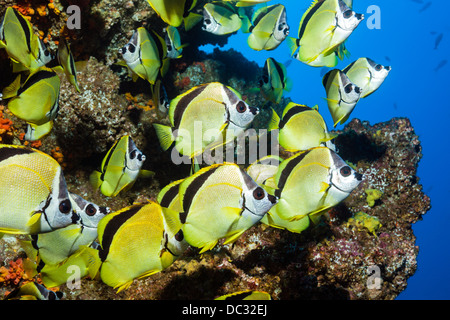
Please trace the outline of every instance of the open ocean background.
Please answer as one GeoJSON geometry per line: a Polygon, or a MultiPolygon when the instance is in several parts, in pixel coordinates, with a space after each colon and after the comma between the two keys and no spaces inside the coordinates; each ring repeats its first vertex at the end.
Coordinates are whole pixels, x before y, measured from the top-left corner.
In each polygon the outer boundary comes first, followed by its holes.
{"type": "MultiPolygon", "coordinates": [[[[450,299],[450,247],[447,243],[447,235],[450,223],[444,200],[450,198],[450,188],[448,184],[450,176],[447,165],[449,155],[448,138],[448,128],[450,117],[450,104],[448,96],[450,85],[447,76],[450,71],[450,22],[448,16],[450,9],[450,1],[446,0],[378,0],[364,1],[354,0],[353,9],[358,13],[365,13],[365,18],[348,39],[345,45],[352,55],[339,63],[336,68],[342,69],[360,57],[368,57],[381,64],[392,66],[392,70],[383,84],[375,93],[359,102],[347,122],[354,118],[368,121],[372,124],[387,121],[394,117],[408,117],[420,139],[423,149],[423,157],[419,163],[418,176],[425,192],[431,199],[432,209],[413,228],[419,250],[417,271],[408,281],[408,286],[396,299],[450,299]],[[372,12],[366,13],[371,4],[380,7],[380,29],[368,29],[367,22],[372,12]],[[443,39],[437,43],[440,33],[443,39]]],[[[233,48],[241,52],[250,60],[254,60],[262,67],[269,56],[280,62],[292,61],[287,68],[288,75],[293,81],[292,91],[285,94],[297,103],[305,104],[311,107],[317,104],[329,128],[332,129],[332,120],[326,104],[321,74],[325,70],[308,66],[290,57],[290,52],[285,40],[276,50],[255,52],[247,44],[247,35],[240,31],[230,37],[228,44],[221,49],[233,48]]],[[[297,37],[299,23],[303,14],[312,2],[311,0],[271,0],[268,5],[280,3],[286,6],[291,36],[297,37]]],[[[206,46],[202,48],[208,52],[212,51],[213,46],[206,46]]],[[[338,125],[335,129],[342,129],[344,125],[338,125]]]]}

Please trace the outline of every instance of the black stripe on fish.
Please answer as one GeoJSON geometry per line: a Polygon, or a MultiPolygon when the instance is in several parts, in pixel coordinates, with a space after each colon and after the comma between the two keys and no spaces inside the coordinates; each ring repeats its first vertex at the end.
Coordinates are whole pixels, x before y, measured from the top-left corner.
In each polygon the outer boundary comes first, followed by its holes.
{"type": "Polygon", "coordinates": [[[136,213],[140,211],[142,207],[147,204],[138,204],[134,205],[127,210],[120,213],[113,217],[107,224],[103,232],[103,236],[101,244],[101,248],[99,250],[99,256],[102,262],[105,261],[109,253],[110,247],[116,233],[123,224],[128,220],[133,217],[136,213]]]}
{"type": "Polygon", "coordinates": [[[225,300],[244,300],[244,299],[254,293],[251,291],[247,291],[249,292],[243,292],[233,295],[226,297],[225,300]]]}
{"type": "Polygon", "coordinates": [[[101,169],[101,173],[100,180],[103,181],[104,181],[104,176],[107,170],[107,168],[109,164],[111,158],[117,146],[120,141],[121,140],[119,140],[115,142],[115,143],[108,154],[103,167],[101,169]]]}
{"type": "Polygon", "coordinates": [[[299,41],[302,37],[305,31],[306,27],[308,23],[311,18],[321,6],[325,1],[326,0],[318,0],[318,1],[310,10],[305,17],[302,24],[300,29],[299,30],[298,39],[299,41]]]}
{"type": "Polygon", "coordinates": [[[281,121],[280,120],[279,129],[281,130],[293,116],[302,112],[312,110],[310,107],[299,105],[295,105],[297,106],[292,107],[283,117],[281,121]]]}
{"type": "Polygon", "coordinates": [[[26,20],[14,9],[13,10],[13,11],[16,17],[20,23],[23,30],[25,34],[27,45],[28,49],[30,53],[32,52],[31,47],[31,36],[30,32],[29,27],[26,20]]]}
{"type": "Polygon", "coordinates": [[[276,9],[281,5],[279,4],[277,5],[273,5],[269,7],[268,6],[266,10],[262,10],[254,20],[253,25],[252,27],[256,27],[257,24],[268,14],[272,11],[276,9]]]}
{"type": "Polygon", "coordinates": [[[178,195],[179,189],[180,184],[176,184],[170,188],[169,189],[164,195],[160,202],[160,205],[163,207],[167,208],[169,207],[172,200],[178,195]]]}
{"type": "Polygon", "coordinates": [[[190,207],[194,198],[198,191],[206,181],[219,167],[220,166],[217,166],[207,171],[195,178],[194,179],[186,189],[185,193],[183,197],[183,209],[184,213],[183,217],[181,212],[180,214],[180,221],[184,216],[184,222],[186,219],[186,217],[190,209],[190,207]]]}
{"type": "Polygon", "coordinates": [[[329,79],[331,74],[335,72],[339,71],[339,69],[333,69],[326,73],[324,77],[323,78],[322,83],[325,88],[327,88],[327,83],[329,79]]]}
{"type": "Polygon", "coordinates": [[[277,189],[275,190],[275,194],[279,199],[281,196],[281,194],[284,187],[290,174],[295,167],[299,164],[310,151],[311,150],[309,150],[305,152],[300,154],[295,158],[289,161],[289,162],[282,171],[278,182],[277,189]]]}
{"type": "Polygon", "coordinates": [[[275,66],[275,67],[283,85],[283,88],[287,87],[286,86],[286,82],[285,80],[286,76],[284,72],[279,63],[278,63],[272,58],[270,58],[275,66]]]}
{"type": "Polygon", "coordinates": [[[345,73],[347,73],[349,69],[350,70],[356,62],[355,60],[354,62],[353,62],[344,69],[342,71],[345,73]]]}
{"type": "Polygon", "coordinates": [[[29,154],[35,152],[30,148],[21,148],[9,147],[8,146],[0,148],[0,162],[1,162],[13,156],[25,154],[29,154]]]}
{"type": "Polygon", "coordinates": [[[17,96],[18,96],[25,91],[40,81],[51,78],[55,76],[57,76],[55,72],[46,70],[41,70],[29,76],[25,83],[18,91],[17,96]]]}
{"type": "Polygon", "coordinates": [[[179,126],[181,122],[181,120],[185,111],[193,99],[197,97],[199,95],[206,89],[207,85],[202,85],[192,91],[181,98],[175,108],[174,115],[174,130],[178,129],[179,126]]]}
{"type": "Polygon", "coordinates": [[[163,45],[161,41],[154,31],[151,31],[150,33],[156,45],[158,53],[158,57],[162,63],[161,59],[163,59],[163,58],[167,52],[167,51],[163,49],[163,45]]]}

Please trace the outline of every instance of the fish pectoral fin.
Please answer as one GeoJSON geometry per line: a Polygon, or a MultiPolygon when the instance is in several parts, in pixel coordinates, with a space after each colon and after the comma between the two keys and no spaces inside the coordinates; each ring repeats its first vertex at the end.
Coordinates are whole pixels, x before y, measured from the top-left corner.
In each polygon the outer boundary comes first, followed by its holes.
{"type": "Polygon", "coordinates": [[[154,176],[155,174],[155,172],[148,170],[142,169],[144,170],[140,170],[139,175],[140,178],[150,178],[154,176]]]}
{"type": "Polygon", "coordinates": [[[330,185],[324,182],[321,182],[321,188],[319,192],[320,193],[325,192],[330,186],[330,185]]]}
{"type": "Polygon", "coordinates": [[[243,210],[241,209],[243,208],[229,207],[224,207],[220,209],[225,216],[226,214],[227,219],[229,219],[229,221],[233,221],[233,222],[240,217],[243,210]]]}
{"type": "Polygon", "coordinates": [[[42,215],[42,213],[34,213],[30,218],[26,225],[28,226],[26,227],[29,227],[33,225],[39,221],[42,215]]]}

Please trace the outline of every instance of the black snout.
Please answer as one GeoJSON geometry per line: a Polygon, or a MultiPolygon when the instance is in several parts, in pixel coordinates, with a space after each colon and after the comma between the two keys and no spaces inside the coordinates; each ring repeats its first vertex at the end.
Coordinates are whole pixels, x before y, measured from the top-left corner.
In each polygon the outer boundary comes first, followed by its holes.
{"type": "Polygon", "coordinates": [[[363,175],[357,172],[355,172],[355,177],[358,181],[362,181],[362,179],[363,175]]]}
{"type": "Polygon", "coordinates": [[[355,15],[358,20],[362,20],[363,18],[363,14],[356,13],[355,15]]]}
{"type": "Polygon", "coordinates": [[[275,196],[269,194],[268,197],[269,201],[273,204],[276,204],[278,200],[279,199],[275,196]]]}
{"type": "Polygon", "coordinates": [[[74,211],[72,209],[72,215],[71,220],[72,218],[72,223],[75,224],[79,221],[77,220],[80,220],[80,216],[74,211]]]}
{"type": "Polygon", "coordinates": [[[253,115],[257,115],[259,111],[260,110],[256,107],[250,107],[250,110],[253,115]]]}

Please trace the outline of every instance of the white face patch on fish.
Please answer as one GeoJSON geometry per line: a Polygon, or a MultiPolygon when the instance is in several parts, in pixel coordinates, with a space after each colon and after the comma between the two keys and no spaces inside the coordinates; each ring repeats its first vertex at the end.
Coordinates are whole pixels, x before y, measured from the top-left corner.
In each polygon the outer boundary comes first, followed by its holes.
{"type": "Polygon", "coordinates": [[[132,69],[136,67],[136,66],[140,64],[140,42],[139,35],[138,31],[135,31],[132,36],[130,40],[125,46],[121,48],[119,52],[121,53],[124,59],[128,66],[132,69]]]}
{"type": "Polygon", "coordinates": [[[341,31],[349,32],[351,33],[359,24],[364,18],[364,14],[358,14],[356,13],[346,5],[344,1],[340,0],[338,0],[339,4],[338,12],[336,14],[336,28],[339,28],[343,30],[341,31]]]}
{"type": "Polygon", "coordinates": [[[245,129],[253,120],[255,116],[259,113],[259,109],[255,107],[250,106],[242,100],[238,98],[238,96],[228,88],[224,87],[223,100],[225,104],[227,109],[227,113],[225,115],[230,122],[229,129],[245,129]]]}
{"type": "Polygon", "coordinates": [[[105,215],[111,212],[110,208],[106,207],[102,207],[95,204],[84,199],[80,196],[76,194],[69,192],[69,196],[72,204],[72,206],[77,213],[80,217],[79,223],[84,227],[90,228],[94,228],[96,229],[99,222],[105,215]]]}
{"type": "Polygon", "coordinates": [[[370,81],[376,81],[376,83],[380,83],[383,82],[388,75],[391,70],[391,66],[384,66],[380,64],[378,64],[369,58],[366,58],[370,66],[368,70],[370,74],[371,77],[370,81]]]}
{"type": "Polygon", "coordinates": [[[203,23],[202,30],[215,34],[221,26],[214,18],[206,8],[203,8],[203,23]]]}
{"type": "Polygon", "coordinates": [[[244,182],[243,186],[244,186],[242,198],[241,198],[243,210],[242,215],[244,217],[248,216],[258,221],[278,202],[278,198],[274,196],[267,193],[264,189],[254,182],[254,180],[245,172],[241,170],[242,175],[244,182]]]}
{"type": "Polygon", "coordinates": [[[339,91],[340,96],[340,100],[349,105],[356,104],[358,101],[362,92],[361,88],[360,88],[352,83],[350,81],[346,75],[342,72],[340,72],[340,77],[342,85],[342,86],[339,91]]]}
{"type": "Polygon", "coordinates": [[[127,169],[132,172],[137,172],[137,175],[138,174],[145,160],[146,160],[146,156],[138,149],[133,141],[134,140],[129,139],[128,146],[128,151],[126,157],[125,168],[123,169],[127,169]]]}
{"type": "Polygon", "coordinates": [[[41,230],[53,230],[64,227],[72,223],[76,223],[80,217],[73,209],[69,196],[66,183],[64,177],[60,168],[58,168],[58,172],[53,181],[52,191],[48,196],[46,200],[42,201],[38,208],[36,209],[36,213],[42,213],[44,218],[41,220],[41,230]],[[46,223],[48,227],[42,225],[46,223]]]}
{"type": "Polygon", "coordinates": [[[289,34],[290,27],[287,23],[287,17],[285,8],[283,8],[283,9],[276,24],[273,34],[273,37],[278,41],[282,42],[289,34]]]}
{"type": "Polygon", "coordinates": [[[335,153],[331,151],[331,155],[333,160],[333,164],[330,170],[330,180],[328,183],[330,186],[329,194],[330,194],[337,200],[345,199],[360,183],[362,180],[362,175],[354,170],[350,167],[335,153]]]}

